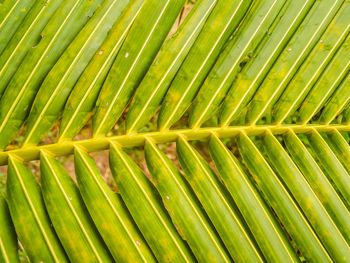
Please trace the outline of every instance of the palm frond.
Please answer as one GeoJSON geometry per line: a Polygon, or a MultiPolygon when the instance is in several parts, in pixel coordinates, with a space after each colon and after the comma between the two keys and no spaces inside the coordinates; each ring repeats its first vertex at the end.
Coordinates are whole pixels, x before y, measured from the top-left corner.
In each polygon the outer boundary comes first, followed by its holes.
{"type": "Polygon", "coordinates": [[[83,262],[233,262],[350,262],[350,2],[346,0],[228,0],[198,0],[194,3],[183,0],[99,0],[85,1],[53,0],[49,1],[5,0],[0,2],[0,150],[0,171],[7,172],[6,197],[0,196],[0,261],[19,262],[18,247],[22,246],[31,261],[83,262]],[[108,166],[112,174],[107,183],[92,155],[106,150],[109,154],[108,166]],[[74,173],[62,164],[69,156],[74,157],[74,173]],[[39,162],[40,173],[30,169],[39,162]],[[86,129],[92,134],[81,139],[86,129]]]}

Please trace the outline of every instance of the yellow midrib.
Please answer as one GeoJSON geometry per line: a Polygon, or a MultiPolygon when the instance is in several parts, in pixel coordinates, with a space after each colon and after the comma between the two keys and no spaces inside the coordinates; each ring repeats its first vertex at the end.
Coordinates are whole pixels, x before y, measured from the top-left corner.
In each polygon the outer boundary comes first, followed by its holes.
{"type": "Polygon", "coordinates": [[[139,133],[106,137],[100,137],[75,141],[69,140],[51,144],[35,146],[28,146],[7,151],[0,152],[0,166],[7,165],[8,156],[14,154],[25,161],[40,160],[40,151],[44,150],[55,156],[63,156],[73,154],[75,147],[82,147],[90,152],[96,152],[109,149],[110,142],[115,142],[124,147],[131,147],[144,145],[146,138],[151,138],[155,144],[173,142],[181,135],[186,137],[188,141],[195,140],[205,140],[209,139],[210,135],[214,132],[221,138],[233,137],[242,132],[248,135],[260,135],[269,131],[273,134],[282,134],[290,130],[296,133],[306,133],[315,130],[319,132],[339,131],[340,132],[350,132],[350,123],[345,124],[309,124],[303,125],[299,124],[269,125],[255,125],[239,126],[217,127],[213,127],[193,129],[188,128],[184,129],[139,133]]]}

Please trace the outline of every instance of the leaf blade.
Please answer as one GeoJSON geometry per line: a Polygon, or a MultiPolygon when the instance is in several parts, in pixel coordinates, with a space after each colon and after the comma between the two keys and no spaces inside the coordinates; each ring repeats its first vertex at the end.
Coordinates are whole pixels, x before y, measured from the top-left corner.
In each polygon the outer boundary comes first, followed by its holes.
{"type": "Polygon", "coordinates": [[[135,21],[119,53],[101,90],[97,103],[96,113],[93,118],[93,133],[95,137],[103,135],[109,132],[124,110],[138,84],[142,79],[157,53],[184,3],[184,0],[177,1],[173,0],[169,0],[161,2],[153,0],[147,0],[143,6],[138,17],[135,21]],[[149,22],[147,24],[143,23],[145,19],[149,22]],[[114,90],[117,86],[117,91],[114,90]]]}
{"type": "Polygon", "coordinates": [[[154,183],[159,192],[162,197],[163,202],[165,206],[177,227],[178,231],[189,244],[198,261],[221,261],[225,256],[225,252],[220,241],[209,225],[207,220],[199,209],[198,204],[191,194],[188,189],[176,168],[152,141],[148,140],[145,145],[145,152],[147,164],[151,172],[154,183]]]}
{"type": "Polygon", "coordinates": [[[79,0],[74,2],[68,1],[58,9],[43,30],[42,33],[46,38],[44,37],[37,46],[29,51],[9,83],[7,88],[0,101],[0,149],[5,148],[14,136],[14,133],[19,129],[27,115],[37,92],[40,84],[53,65],[58,59],[70,42],[84,25],[93,11],[94,11],[102,0],[95,0],[87,2],[79,0]],[[62,21],[62,16],[65,19],[62,21]]]}
{"type": "Polygon", "coordinates": [[[251,1],[242,1],[230,0],[229,3],[226,1],[219,1],[208,18],[206,25],[197,39],[174,79],[164,99],[164,103],[159,116],[158,125],[160,129],[169,129],[183,114],[189,106],[194,96],[203,80],[214,63],[216,58],[224,44],[234,30],[238,25],[251,3],[251,1]],[[207,50],[208,48],[210,52],[202,52],[207,50]]]}
{"type": "Polygon", "coordinates": [[[184,138],[180,137],[177,142],[177,151],[180,163],[185,173],[185,177],[191,186],[204,208],[207,214],[211,220],[225,245],[233,259],[245,258],[250,256],[243,254],[246,252],[252,257],[256,256],[256,261],[259,257],[255,247],[245,229],[243,224],[238,216],[234,212],[223,192],[223,188],[218,182],[208,165],[203,159],[184,138]]]}
{"type": "Polygon", "coordinates": [[[80,192],[92,218],[101,235],[113,256],[116,261],[125,262],[136,262],[140,261],[147,262],[154,262],[155,260],[147,245],[137,229],[124,204],[118,196],[110,190],[103,180],[94,161],[81,149],[75,147],[75,164],[78,184],[80,192]]]}
{"type": "Polygon", "coordinates": [[[216,3],[216,1],[199,1],[193,8],[186,19],[174,35],[164,43],[157,56],[137,90],[132,103],[128,112],[126,123],[126,129],[127,133],[137,132],[148,120],[155,111],[163,98],[171,82],[186,56],[190,50],[204,25],[207,18],[210,14],[216,3]],[[150,89],[153,85],[155,89],[150,89]]]}
{"type": "Polygon", "coordinates": [[[269,0],[267,1],[256,1],[246,15],[238,32],[229,42],[224,50],[204,81],[193,103],[193,107],[190,113],[189,125],[193,128],[197,128],[211,117],[223,99],[233,82],[235,77],[248,61],[253,57],[257,47],[266,33],[266,29],[270,26],[277,15],[279,10],[283,7],[284,1],[269,0]]]}
{"type": "Polygon", "coordinates": [[[133,1],[125,10],[108,35],[107,38],[80,77],[73,90],[65,106],[60,127],[60,140],[66,139],[74,137],[86,123],[92,112],[100,90],[107,75],[127,35],[131,26],[138,15],[144,2],[143,0],[133,1]]]}
{"type": "Polygon", "coordinates": [[[46,131],[50,129],[53,123],[58,117],[65,103],[68,96],[80,75],[87,65],[94,54],[103,42],[113,24],[116,22],[127,3],[127,0],[109,0],[104,1],[102,5],[98,7],[92,17],[81,30],[50,71],[43,82],[32,105],[31,111],[27,120],[27,127],[23,146],[33,144],[37,144],[42,136],[46,131]]]}
{"type": "Polygon", "coordinates": [[[19,262],[17,247],[17,237],[11,217],[7,203],[4,197],[0,196],[0,261],[7,263],[15,262],[19,262]]]}
{"type": "MultiPolygon", "coordinates": [[[[275,233],[276,223],[266,205],[240,166],[239,162],[227,149],[217,136],[213,135],[210,141],[210,151],[216,165],[225,184],[228,188],[236,203],[247,222],[263,252],[268,255],[269,244],[273,244],[273,241],[275,233]]],[[[302,253],[303,257],[310,260],[315,260],[319,262],[331,262],[330,258],[307,221],[285,189],[278,181],[274,175],[264,176],[264,169],[259,168],[255,163],[256,168],[260,171],[252,173],[255,181],[274,210],[280,220],[282,221],[285,228],[297,244],[302,253]]],[[[253,168],[247,167],[251,170],[253,168]]]]}
{"type": "Polygon", "coordinates": [[[56,234],[51,225],[51,223],[45,208],[40,189],[29,169],[22,163],[14,158],[10,157],[9,164],[9,171],[8,176],[7,189],[10,213],[13,219],[16,231],[21,242],[25,248],[31,260],[36,261],[46,261],[67,262],[68,260],[56,234]],[[31,225],[31,229],[28,229],[27,225],[31,225]],[[36,238],[33,240],[33,235],[36,238]]]}
{"type": "Polygon", "coordinates": [[[124,201],[139,228],[156,257],[160,261],[164,260],[167,261],[178,260],[178,262],[193,262],[191,253],[176,231],[170,220],[165,212],[163,207],[158,202],[155,190],[148,181],[140,169],[129,156],[116,146],[112,144],[110,151],[110,160],[112,173],[118,186],[119,190],[124,201]],[[142,216],[147,213],[147,217],[142,216]]]}
{"type": "Polygon", "coordinates": [[[74,183],[67,173],[58,161],[51,157],[46,152],[41,152],[41,166],[43,197],[50,217],[54,227],[71,261],[87,260],[85,261],[93,260],[99,262],[113,262],[109,253],[99,235],[84,205],[80,195],[74,183]]]}
{"type": "MultiPolygon", "coordinates": [[[[301,173],[275,137],[270,134],[263,137],[265,149],[273,165],[278,171],[279,175],[287,186],[314,228],[316,232],[331,256],[335,260],[346,261],[350,254],[350,249],[346,241],[340,232],[313,190],[302,175],[306,176],[306,173],[301,173]],[[332,238],[329,238],[329,232],[332,232],[332,238]]],[[[294,134],[290,133],[286,136],[297,136],[294,134]]]]}

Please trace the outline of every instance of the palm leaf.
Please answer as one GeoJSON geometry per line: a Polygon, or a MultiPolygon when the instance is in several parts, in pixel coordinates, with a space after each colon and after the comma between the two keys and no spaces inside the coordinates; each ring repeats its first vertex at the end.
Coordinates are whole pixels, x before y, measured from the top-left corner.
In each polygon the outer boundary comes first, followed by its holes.
{"type": "Polygon", "coordinates": [[[185,244],[176,231],[164,209],[158,201],[157,193],[140,169],[132,160],[129,156],[116,146],[112,145],[110,156],[110,161],[112,165],[112,172],[118,186],[123,199],[148,243],[159,261],[166,261],[173,262],[174,260],[178,262],[193,262],[191,253],[188,249],[185,244]],[[137,198],[139,202],[133,202],[137,198]],[[147,213],[147,217],[142,216],[147,213]]]}
{"type": "Polygon", "coordinates": [[[64,110],[61,123],[60,134],[61,139],[74,137],[83,127],[91,116],[91,112],[93,111],[99,92],[111,66],[117,55],[126,37],[131,26],[141,10],[140,6],[143,4],[143,0],[133,1],[122,14],[117,24],[116,22],[108,34],[108,38],[103,43],[103,44],[96,53],[89,64],[84,71],[75,85],[73,90],[69,97],[64,110]],[[119,39],[116,43],[115,39],[119,39]]]}
{"type": "Polygon", "coordinates": [[[112,25],[117,21],[119,16],[126,4],[126,1],[109,0],[105,2],[96,10],[94,15],[79,33],[61,56],[44,80],[38,93],[38,100],[33,101],[32,109],[27,121],[27,129],[23,145],[30,144],[35,144],[39,142],[42,131],[49,129],[57,118],[63,107],[72,88],[82,72],[85,68],[96,51],[103,42],[112,25]]]}
{"type": "Polygon", "coordinates": [[[135,89],[145,74],[176,18],[183,4],[184,0],[173,1],[169,0],[163,2],[147,0],[141,8],[140,13],[133,24],[127,37],[124,42],[118,55],[102,88],[97,104],[97,108],[93,120],[93,130],[95,136],[107,133],[113,126],[124,110],[135,89]],[[114,85],[117,85],[117,92],[114,91],[114,85]],[[143,23],[146,18],[149,23],[143,23]]]}
{"type": "Polygon", "coordinates": [[[96,0],[91,2],[77,1],[73,2],[67,1],[59,8],[47,23],[41,34],[43,37],[39,43],[32,49],[27,54],[8,84],[0,102],[0,119],[1,123],[0,130],[0,149],[5,147],[11,140],[14,136],[13,131],[17,131],[26,118],[41,83],[67,46],[68,46],[75,36],[82,28],[101,1],[96,0]]]}
{"type": "Polygon", "coordinates": [[[1,31],[0,40],[0,54],[3,52],[11,38],[15,34],[16,30],[20,27],[21,23],[31,9],[35,2],[28,0],[17,0],[15,1],[3,1],[1,5],[0,18],[1,19],[0,26],[0,33],[1,31]]]}
{"type": "Polygon", "coordinates": [[[11,262],[19,262],[19,260],[17,252],[17,238],[11,218],[8,206],[6,200],[2,197],[0,197],[0,207],[1,211],[0,216],[0,221],[1,225],[0,232],[0,247],[1,251],[0,258],[2,262],[10,263],[11,262]]]}
{"type": "Polygon", "coordinates": [[[92,158],[85,152],[77,148],[75,151],[75,159],[77,178],[79,185],[80,192],[92,218],[101,235],[116,261],[131,262],[141,261],[148,262],[154,261],[153,256],[143,238],[139,233],[122,200],[107,187],[99,173],[98,169],[92,158]],[[105,212],[102,215],[101,210],[105,212]]]}
{"type": "Polygon", "coordinates": [[[8,192],[9,209],[14,222],[16,231],[19,237],[20,242],[26,247],[26,250],[31,260],[36,261],[61,261],[66,262],[67,260],[65,253],[52,227],[48,216],[46,210],[39,186],[28,168],[19,161],[11,157],[9,161],[9,169],[7,186],[8,192]],[[31,227],[28,229],[29,224],[31,227]]]}
{"type": "Polygon", "coordinates": [[[85,261],[108,262],[112,261],[108,250],[107,250],[88,213],[76,186],[60,163],[52,157],[44,152],[41,155],[41,167],[43,195],[44,201],[53,224],[62,243],[71,261],[77,261],[81,260],[85,261]],[[79,239],[79,243],[74,241],[79,239]]]}
{"type": "Polygon", "coordinates": [[[44,1],[37,1],[24,20],[20,27],[7,45],[0,57],[0,65],[1,69],[0,74],[0,94],[2,95],[4,90],[14,74],[15,74],[16,70],[30,48],[38,44],[38,42],[42,37],[41,32],[52,16],[62,3],[62,0],[57,0],[48,2],[44,1]]]}
{"type": "Polygon", "coordinates": [[[207,26],[202,31],[178,72],[174,79],[168,92],[164,99],[164,106],[160,113],[158,124],[161,129],[166,129],[170,127],[179,119],[189,106],[194,96],[214,62],[220,51],[234,29],[238,26],[249,6],[251,1],[218,1],[210,16],[207,21],[207,26]]]}
{"type": "MultiPolygon", "coordinates": [[[[227,187],[251,230],[256,240],[263,250],[270,251],[269,244],[273,244],[278,235],[270,235],[276,231],[274,230],[279,228],[271,213],[264,202],[255,189],[251,181],[247,175],[242,169],[239,162],[225,146],[217,136],[213,135],[210,141],[210,150],[221,177],[224,183],[227,187]]],[[[320,262],[324,261],[329,262],[330,258],[310,226],[292,199],[282,185],[275,176],[265,177],[260,169],[254,178],[261,187],[262,191],[264,191],[267,199],[280,219],[284,221],[284,226],[288,229],[290,234],[307,258],[312,258],[320,262]]]]}
{"type": "MultiPolygon", "coordinates": [[[[219,239],[202,212],[198,201],[187,186],[179,173],[173,163],[158,149],[156,145],[149,140],[145,146],[145,152],[148,166],[151,171],[155,185],[158,189],[165,207],[171,216],[179,232],[188,243],[196,257],[200,261],[204,261],[208,259],[215,261],[219,261],[226,258],[226,252],[219,239]],[[169,174],[172,178],[167,178],[169,174]]],[[[256,260],[260,257],[253,252],[251,255],[247,253],[246,259],[256,260]]]]}
{"type": "MultiPolygon", "coordinates": [[[[327,181],[322,181],[319,183],[307,173],[302,168],[300,173],[295,166],[286,152],[280,145],[275,137],[270,135],[264,138],[265,149],[267,152],[273,165],[279,173],[287,187],[298,202],[299,205],[304,212],[308,217],[315,230],[318,234],[321,240],[324,240],[324,244],[327,248],[335,260],[341,260],[346,257],[348,245],[347,230],[345,230],[344,236],[341,235],[342,226],[337,228],[335,223],[338,219],[338,215],[333,214],[330,205],[326,204],[328,200],[323,201],[329,196],[321,195],[318,193],[323,190],[322,187],[326,188],[328,186],[323,186],[322,183],[327,184],[327,181]],[[333,231],[332,240],[328,240],[328,233],[333,231]],[[322,218],[322,220],[314,220],[313,217],[322,218]],[[331,220],[332,216],[337,218],[333,218],[334,221],[331,220]],[[304,175],[304,178],[301,173],[302,171],[304,175]],[[298,198],[302,196],[304,198],[298,198]]],[[[288,150],[291,150],[288,147],[290,138],[297,140],[296,135],[294,134],[287,134],[285,140],[288,150]]],[[[349,211],[344,207],[340,208],[341,213],[349,214],[349,211]]],[[[291,153],[292,157],[298,158],[304,155],[304,153],[300,153],[296,157],[295,152],[291,153]]],[[[312,166],[312,162],[305,164],[307,166],[312,166]]],[[[344,206],[341,202],[337,205],[344,206]]],[[[346,225],[344,229],[349,229],[346,225]]],[[[341,221],[342,215],[339,215],[341,221]]],[[[345,217],[349,215],[344,215],[345,217]]]]}
{"type": "Polygon", "coordinates": [[[298,262],[350,262],[350,51],[350,2],[346,0],[261,0],[207,0],[187,1],[183,0],[85,1],[53,0],[49,1],[3,0],[0,4],[0,150],[0,173],[6,173],[7,199],[0,197],[0,259],[5,262],[18,262],[18,243],[32,261],[143,262],[298,262]],[[101,161],[94,160],[90,152],[101,161]]]}

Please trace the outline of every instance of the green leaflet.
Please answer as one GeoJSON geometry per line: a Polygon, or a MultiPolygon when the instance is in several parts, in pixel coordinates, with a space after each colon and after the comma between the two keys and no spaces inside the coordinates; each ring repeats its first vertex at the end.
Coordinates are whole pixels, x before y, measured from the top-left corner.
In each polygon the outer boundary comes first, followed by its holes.
{"type": "Polygon", "coordinates": [[[73,262],[113,262],[109,253],[99,235],[90,217],[76,186],[63,167],[59,162],[45,152],[41,152],[40,158],[41,162],[42,190],[44,201],[53,225],[69,258],[73,262]]]}
{"type": "MultiPolygon", "coordinates": [[[[294,207],[291,215],[293,218],[297,218],[301,216],[295,209],[296,207],[288,193],[276,176],[276,175],[259,151],[246,134],[242,133],[237,140],[237,144],[244,163],[258,185],[263,194],[264,199],[267,199],[268,203],[278,211],[280,215],[286,212],[283,208],[287,207],[294,207]],[[283,204],[278,208],[278,202],[283,204]]],[[[290,261],[297,261],[296,256],[289,244],[287,243],[287,239],[279,226],[275,228],[276,237],[274,241],[269,244],[273,246],[274,249],[268,250],[268,255],[264,254],[268,260],[277,262],[282,260],[283,262],[287,259],[290,261]]],[[[313,247],[311,251],[315,251],[315,247],[313,247]]],[[[323,260],[327,261],[327,257],[323,260]]]]}
{"type": "Polygon", "coordinates": [[[226,41],[241,21],[250,5],[252,1],[242,0],[219,0],[209,17],[206,23],[178,72],[172,83],[166,96],[159,116],[158,125],[160,129],[165,129],[169,128],[182,116],[189,106],[192,100],[223,47],[226,41]]]}
{"type": "Polygon", "coordinates": [[[96,112],[93,119],[93,133],[95,137],[103,135],[109,132],[119,118],[125,108],[133,93],[147,71],[174,22],[184,4],[185,0],[168,0],[164,1],[154,0],[146,0],[139,14],[131,28],[111,69],[101,90],[96,107],[96,112]]]}
{"type": "MultiPolygon", "coordinates": [[[[298,112],[298,122],[304,124],[310,121],[313,116],[318,112],[330,96],[340,84],[343,80],[349,73],[350,69],[350,22],[348,22],[347,31],[348,34],[346,39],[343,44],[339,49],[335,56],[318,80],[303,102],[298,112]]],[[[349,11],[350,9],[350,3],[349,5],[349,11]]]]}
{"type": "Polygon", "coordinates": [[[237,119],[242,110],[254,95],[256,91],[275,61],[283,50],[315,2],[314,0],[296,0],[294,1],[288,1],[270,29],[268,35],[260,45],[256,56],[245,65],[244,69],[239,73],[235,81],[226,96],[220,114],[220,124],[223,126],[229,126],[233,120],[238,121],[237,119]]]}
{"type": "MultiPolygon", "coordinates": [[[[234,212],[227,198],[223,192],[223,188],[205,161],[182,136],[178,138],[177,145],[177,151],[181,166],[184,170],[186,180],[188,181],[203,207],[216,229],[230,254],[234,260],[242,259],[244,258],[250,261],[255,258],[253,261],[259,260],[259,255],[252,241],[246,231],[240,219],[234,212]]],[[[226,257],[225,261],[230,261],[230,259],[226,257]]]]}
{"type": "Polygon", "coordinates": [[[110,164],[111,170],[119,189],[122,198],[148,244],[151,248],[158,261],[163,262],[194,262],[193,256],[187,246],[177,233],[175,227],[171,224],[171,220],[166,213],[164,208],[160,204],[154,188],[134,161],[118,147],[112,144],[110,151],[110,164]]]}
{"type": "Polygon", "coordinates": [[[335,155],[319,133],[315,130],[313,130],[312,133],[307,135],[308,140],[310,144],[313,149],[313,156],[317,158],[329,180],[338,188],[338,192],[340,192],[344,198],[344,202],[347,206],[348,209],[350,209],[350,175],[342,165],[335,155]]]}
{"type": "Polygon", "coordinates": [[[331,20],[337,12],[344,0],[338,1],[331,0],[327,1],[323,1],[319,8],[313,10],[313,15],[307,17],[305,23],[317,25],[313,28],[301,24],[301,29],[305,28],[305,30],[297,31],[287,46],[286,50],[280,55],[258,90],[254,97],[247,107],[246,122],[254,124],[263,116],[269,120],[272,118],[271,113],[266,112],[275,102],[281,94],[292,77],[320,38],[325,42],[325,47],[332,46],[330,50],[327,48],[321,52],[318,45],[314,48],[318,51],[316,61],[312,61],[318,66],[315,75],[318,74],[331,58],[346,36],[346,30],[343,32],[339,32],[333,28],[346,28],[345,24],[349,24],[350,18],[347,14],[350,12],[350,8],[344,8],[341,13],[340,17],[336,17],[336,20],[327,33],[321,36],[331,20]],[[311,19],[315,16],[319,19],[311,19]]]}
{"type": "Polygon", "coordinates": [[[289,133],[283,138],[289,153],[295,164],[297,165],[315,194],[317,196],[327,212],[343,235],[346,241],[350,244],[350,212],[345,206],[327,178],[296,134],[292,133],[289,133]]]}
{"type": "Polygon", "coordinates": [[[137,132],[150,118],[155,113],[157,108],[162,100],[171,82],[201,31],[205,25],[205,22],[217,2],[212,0],[205,0],[201,1],[198,1],[184,21],[173,36],[164,43],[157,56],[135,93],[134,97],[127,115],[126,126],[127,133],[137,132]]]}
{"type": "Polygon", "coordinates": [[[324,139],[325,139],[338,159],[342,164],[344,166],[348,173],[350,173],[350,147],[346,140],[343,137],[338,131],[334,130],[331,132],[322,134],[324,139]]]}
{"type": "Polygon", "coordinates": [[[106,39],[89,63],[77,82],[65,106],[60,127],[60,139],[71,138],[75,136],[86,123],[90,117],[100,90],[108,72],[124,41],[131,26],[138,15],[145,0],[138,0],[134,1],[127,6],[119,19],[115,24],[109,33],[106,39]]]}
{"type": "Polygon", "coordinates": [[[348,74],[344,81],[342,83],[336,90],[334,94],[326,104],[322,110],[322,112],[319,118],[320,122],[325,124],[329,124],[338,116],[348,103],[350,103],[350,74],[348,74]]]}
{"type": "MultiPolygon", "coordinates": [[[[14,7],[15,3],[14,1],[8,0],[1,0],[0,3],[0,21],[4,21],[5,16],[8,14],[10,9],[14,7]]],[[[18,0],[17,2],[19,2],[18,0]]]]}
{"type": "Polygon", "coordinates": [[[126,262],[342,262],[350,262],[350,96],[349,84],[350,56],[350,0],[75,0],[0,0],[0,40],[9,39],[0,57],[0,166],[0,196],[9,177],[12,206],[24,210],[4,210],[0,199],[0,262],[5,261],[4,255],[12,255],[21,261],[26,248],[33,262],[45,261],[32,256],[48,255],[46,262],[126,262]],[[112,169],[121,193],[111,191],[101,177],[98,167],[112,169]],[[176,101],[169,110],[169,123],[161,124],[171,89],[176,101]],[[38,186],[29,168],[35,169],[41,157],[42,187],[38,186]],[[78,188],[65,171],[74,167],[70,162],[74,156],[78,188]],[[105,164],[106,152],[98,154],[95,162],[87,153],[110,150],[110,165],[105,164]],[[23,15],[13,7],[27,2],[33,6],[23,15]],[[49,246],[56,243],[63,259],[54,259],[49,246]],[[66,169],[53,158],[61,157],[66,169]],[[163,154],[164,143],[172,143],[163,154]],[[8,32],[1,31],[1,25],[6,25],[8,32]],[[141,170],[131,157],[140,161],[141,170]],[[4,230],[10,241],[3,241],[4,230]],[[92,115],[93,132],[88,119],[92,115]],[[226,106],[227,116],[221,116],[226,106]],[[227,102],[233,93],[234,101],[227,102]],[[59,142],[55,140],[59,128],[59,142]]]}
{"type": "MultiPolygon", "coordinates": [[[[273,166],[278,171],[278,175],[288,188],[306,216],[323,244],[334,261],[339,262],[347,262],[350,257],[350,249],[346,241],[337,227],[330,217],[325,208],[317,197],[316,194],[310,186],[305,178],[308,174],[303,171],[303,175],[298,169],[286,151],[272,134],[268,134],[263,137],[265,149],[273,166]]],[[[285,142],[289,151],[290,151],[290,140],[297,136],[291,132],[284,136],[285,142]]],[[[289,152],[294,157],[296,152],[289,152]]],[[[303,155],[299,151],[297,155],[303,155]]]]}
{"type": "MultiPolygon", "coordinates": [[[[287,67],[281,72],[287,72],[282,77],[278,77],[277,80],[282,80],[282,87],[287,86],[275,105],[273,106],[272,113],[273,123],[280,124],[289,116],[294,113],[322,73],[342,43],[343,43],[349,29],[345,30],[347,25],[349,25],[349,20],[350,4],[345,2],[336,15],[330,25],[328,20],[334,16],[334,12],[339,9],[339,4],[345,1],[330,1],[323,7],[324,2],[318,6],[323,8],[319,10],[318,7],[313,14],[315,18],[317,28],[313,30],[309,27],[301,28],[295,43],[302,43],[307,40],[306,36],[310,35],[318,41],[306,59],[296,73],[290,69],[294,68],[300,64],[295,62],[299,55],[297,51],[294,60],[283,62],[287,67]],[[321,37],[314,33],[329,25],[321,37]],[[293,78],[291,80],[287,73],[293,78]],[[291,73],[295,74],[293,77],[291,73]]],[[[286,54],[294,52],[295,48],[288,45],[289,49],[285,50],[286,54]]],[[[271,76],[279,76],[279,68],[276,64],[275,74],[271,76]]],[[[266,86],[270,83],[267,81],[266,86]]],[[[302,45],[302,50],[305,48],[302,45]]]]}
{"type": "Polygon", "coordinates": [[[346,109],[345,109],[343,114],[344,116],[345,123],[350,124],[350,102],[349,104],[346,109]]]}
{"type": "Polygon", "coordinates": [[[19,262],[17,247],[17,238],[16,234],[11,217],[6,200],[0,194],[0,261],[6,263],[15,263],[19,262]]]}
{"type": "Polygon", "coordinates": [[[265,36],[268,29],[278,15],[279,11],[285,3],[285,1],[275,0],[266,0],[262,1],[255,1],[253,5],[245,17],[236,34],[231,39],[206,78],[195,99],[193,105],[190,115],[189,123],[190,127],[197,128],[211,117],[225,96],[231,85],[235,77],[248,61],[253,58],[255,50],[261,41],[265,36]]]}
{"type": "MultiPolygon", "coordinates": [[[[229,151],[217,136],[213,135],[209,143],[210,151],[212,157],[219,171],[221,178],[225,184],[251,230],[256,240],[264,254],[270,257],[271,245],[275,243],[279,238],[280,233],[274,229],[280,229],[266,205],[251,182],[248,176],[242,169],[237,159],[229,151]]],[[[260,173],[252,174],[259,187],[264,193],[269,203],[272,207],[293,239],[297,244],[303,255],[307,260],[318,262],[331,262],[330,258],[310,226],[307,220],[299,210],[297,206],[282,185],[274,175],[264,174],[265,171],[256,165],[254,169],[258,169],[260,173]]]]}
{"type": "Polygon", "coordinates": [[[20,64],[23,59],[29,50],[38,43],[41,39],[40,33],[54,13],[61,4],[63,0],[52,0],[50,1],[44,0],[34,1],[35,3],[14,35],[3,52],[0,57],[0,97],[20,64]]]}
{"type": "Polygon", "coordinates": [[[65,1],[50,19],[41,34],[43,37],[36,47],[29,51],[9,83],[7,88],[0,101],[0,149],[4,149],[15,135],[17,131],[22,124],[28,113],[41,83],[49,71],[72,40],[81,29],[102,0],[96,0],[88,1],[78,0],[76,1],[65,1]]]}
{"type": "Polygon", "coordinates": [[[8,0],[3,3],[0,7],[1,11],[0,12],[0,55],[6,47],[11,38],[19,27],[21,23],[32,7],[36,1],[28,0],[11,0],[13,1],[8,0]]]}
{"type": "Polygon", "coordinates": [[[58,117],[75,83],[97,50],[103,42],[112,26],[115,23],[128,2],[127,0],[109,0],[104,2],[96,11],[93,16],[66,50],[46,77],[37,94],[27,121],[27,129],[23,145],[36,144],[40,141],[41,136],[48,130],[49,130],[58,117]]]}
{"type": "Polygon", "coordinates": [[[23,245],[31,261],[36,262],[69,262],[52,226],[46,211],[39,186],[30,170],[21,162],[10,156],[9,162],[9,166],[7,186],[8,202],[10,211],[15,227],[18,238],[23,245]]]}
{"type": "Polygon", "coordinates": [[[349,124],[350,124],[350,103],[348,103],[348,105],[345,109],[342,114],[343,120],[344,118],[344,123],[349,124]]]}
{"type": "MultiPolygon", "coordinates": [[[[217,235],[213,230],[207,219],[200,208],[198,201],[189,190],[182,177],[173,163],[158,149],[156,145],[149,140],[145,145],[145,155],[148,167],[151,173],[154,183],[162,198],[164,205],[177,228],[177,230],[188,243],[198,262],[219,262],[227,258],[223,245],[217,235]]],[[[252,254],[251,257],[241,258],[239,260],[250,260],[255,262],[258,257],[252,254]]],[[[244,254],[248,254],[245,250],[244,254]]]]}
{"type": "Polygon", "coordinates": [[[93,159],[87,153],[76,147],[74,156],[75,158],[75,166],[80,192],[90,214],[96,226],[114,258],[118,262],[156,262],[147,244],[142,237],[120,197],[115,193],[110,190],[103,180],[93,159]]]}

